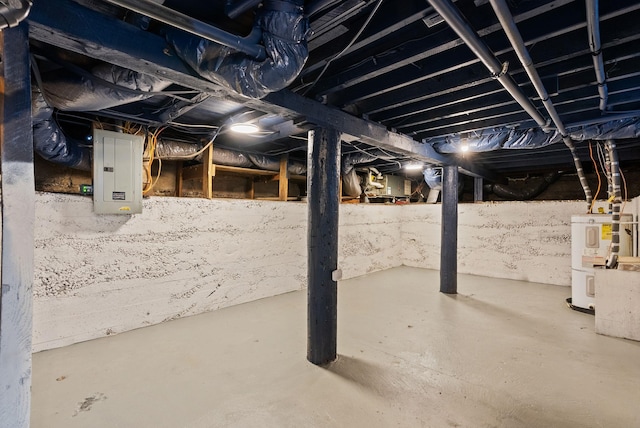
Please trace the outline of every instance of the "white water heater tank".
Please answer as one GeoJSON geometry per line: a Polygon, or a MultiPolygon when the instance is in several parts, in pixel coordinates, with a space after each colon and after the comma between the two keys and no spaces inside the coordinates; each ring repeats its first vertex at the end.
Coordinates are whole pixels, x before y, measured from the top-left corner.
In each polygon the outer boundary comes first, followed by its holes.
{"type": "MultiPolygon", "coordinates": [[[[609,255],[612,235],[612,215],[608,214],[585,214],[571,216],[572,267],[572,305],[578,307],[586,309],[595,309],[595,269],[599,266],[604,266],[609,255]]],[[[620,222],[620,243],[619,256],[632,256],[632,214],[622,214],[620,222]]]]}

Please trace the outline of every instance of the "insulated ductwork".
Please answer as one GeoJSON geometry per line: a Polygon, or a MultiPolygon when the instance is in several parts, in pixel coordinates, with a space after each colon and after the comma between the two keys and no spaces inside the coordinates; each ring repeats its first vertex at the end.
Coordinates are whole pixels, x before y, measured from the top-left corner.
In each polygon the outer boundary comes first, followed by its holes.
{"type": "Polygon", "coordinates": [[[437,190],[442,190],[442,168],[435,169],[437,168],[426,168],[423,172],[424,179],[430,189],[437,190]]]}
{"type": "Polygon", "coordinates": [[[91,153],[91,149],[83,146],[81,141],[66,137],[53,118],[53,108],[48,105],[39,89],[35,85],[32,90],[32,110],[34,150],[42,157],[47,160],[64,166],[87,171],[91,171],[92,166],[91,153]]]}
{"type": "MultiPolygon", "coordinates": [[[[457,133],[449,136],[424,139],[424,143],[430,144],[440,153],[456,153],[461,151],[462,144],[466,144],[469,152],[480,152],[504,149],[533,149],[540,148],[563,141],[562,137],[557,131],[546,133],[540,129],[534,129],[516,130],[508,128],[491,128],[471,133],[463,137],[457,133]]],[[[572,141],[578,142],[592,140],[625,139],[640,138],[640,118],[625,118],[623,119],[611,120],[604,123],[568,128],[567,132],[572,141]]]]}
{"type": "Polygon", "coordinates": [[[266,59],[259,60],[217,43],[174,30],[167,31],[167,39],[173,46],[178,56],[199,74],[206,79],[222,85],[246,97],[257,99],[286,87],[298,76],[308,57],[306,38],[308,30],[308,22],[303,13],[303,0],[265,0],[257,18],[257,25],[262,29],[262,40],[266,53],[266,59]]]}
{"type": "Polygon", "coordinates": [[[79,69],[77,73],[69,71],[58,71],[42,77],[43,90],[47,101],[51,106],[64,111],[97,111],[149,98],[170,85],[169,81],[113,65],[103,64],[93,68],[90,73],[79,69]]]}
{"type": "Polygon", "coordinates": [[[15,27],[28,16],[33,3],[32,0],[6,0],[0,3],[0,30],[9,27],[15,27]]]}
{"type": "Polygon", "coordinates": [[[353,197],[357,197],[361,195],[363,191],[362,189],[360,176],[356,172],[355,168],[352,168],[350,172],[346,174],[342,174],[342,191],[343,195],[353,197]]]}
{"type": "Polygon", "coordinates": [[[69,72],[56,72],[54,76],[43,76],[41,84],[44,94],[35,84],[32,94],[32,105],[34,140],[34,149],[43,158],[62,165],[81,170],[91,170],[91,150],[78,141],[66,137],[53,118],[53,108],[68,111],[97,111],[151,97],[153,93],[169,86],[170,82],[151,76],[138,73],[128,69],[111,65],[101,65],[94,68],[91,73],[76,74],[69,72]]]}
{"type": "Polygon", "coordinates": [[[559,174],[554,172],[554,173],[545,174],[544,176],[531,180],[523,186],[495,184],[489,185],[489,189],[498,196],[504,199],[511,200],[517,200],[522,201],[534,199],[547,189],[550,184],[554,182],[558,178],[559,174]]]}
{"type": "MultiPolygon", "coordinates": [[[[218,148],[214,148],[213,153],[213,163],[215,164],[245,168],[254,168],[277,172],[280,168],[280,157],[261,155],[252,153],[248,154],[233,150],[218,148]]],[[[187,159],[200,160],[199,153],[205,145],[197,144],[161,138],[157,142],[155,148],[154,157],[164,160],[183,160],[187,159]]],[[[287,169],[290,174],[298,175],[302,175],[306,174],[306,164],[300,162],[289,160],[287,169]]]]}

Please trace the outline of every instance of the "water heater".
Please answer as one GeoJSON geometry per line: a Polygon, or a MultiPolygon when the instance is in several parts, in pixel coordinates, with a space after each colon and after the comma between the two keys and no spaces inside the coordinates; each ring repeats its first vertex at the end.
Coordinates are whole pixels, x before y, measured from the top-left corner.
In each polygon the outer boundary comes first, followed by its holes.
{"type": "MultiPolygon", "coordinates": [[[[583,309],[595,309],[595,269],[603,267],[609,255],[612,235],[612,215],[608,214],[585,214],[571,216],[572,274],[572,305],[583,309]]],[[[620,222],[620,243],[619,256],[628,256],[632,254],[632,214],[622,214],[620,222]]]]}

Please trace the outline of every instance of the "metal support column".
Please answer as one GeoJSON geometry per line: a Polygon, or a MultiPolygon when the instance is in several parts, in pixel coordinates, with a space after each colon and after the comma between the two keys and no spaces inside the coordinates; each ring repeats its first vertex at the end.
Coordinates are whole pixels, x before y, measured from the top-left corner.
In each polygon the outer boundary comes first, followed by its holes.
{"type": "Polygon", "coordinates": [[[337,327],[337,287],[338,233],[340,166],[341,141],[339,132],[331,129],[317,128],[309,132],[307,181],[308,181],[308,334],[307,358],[312,364],[321,365],[333,361],[336,357],[337,327]]]}
{"type": "Polygon", "coordinates": [[[479,177],[474,177],[474,202],[482,202],[483,200],[483,178],[479,177]]]}
{"type": "Polygon", "coordinates": [[[28,427],[30,423],[31,354],[32,350],[32,292],[33,274],[35,185],[34,179],[28,29],[25,23],[15,27],[0,31],[0,146],[2,234],[0,313],[0,425],[15,428],[28,427]]]}
{"type": "Polygon", "coordinates": [[[441,246],[440,281],[440,292],[450,294],[457,294],[457,237],[458,215],[458,170],[456,166],[445,166],[443,169],[442,192],[441,246]]]}

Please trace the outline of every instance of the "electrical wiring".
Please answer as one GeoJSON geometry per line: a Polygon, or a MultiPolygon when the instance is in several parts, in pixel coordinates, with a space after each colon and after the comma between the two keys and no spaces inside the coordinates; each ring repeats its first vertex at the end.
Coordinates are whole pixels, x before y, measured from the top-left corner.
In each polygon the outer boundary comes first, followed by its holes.
{"type": "Polygon", "coordinates": [[[323,68],[319,74],[313,82],[305,90],[302,95],[306,95],[317,83],[322,77],[332,62],[337,59],[341,57],[357,40],[368,25],[375,14],[379,8],[383,1],[384,0],[378,0],[378,1],[361,27],[356,34],[346,46],[337,54],[327,61],[323,68]]]}
{"type": "Polygon", "coordinates": [[[601,177],[600,173],[598,169],[598,166],[594,157],[593,152],[592,145],[590,141],[589,143],[589,154],[594,166],[596,173],[598,181],[598,184],[597,189],[591,203],[591,205],[589,209],[589,213],[592,213],[600,191],[601,187],[601,177]]]}
{"type": "MultiPolygon", "coordinates": [[[[144,167],[146,176],[148,181],[146,185],[143,189],[143,195],[144,195],[150,192],[155,184],[153,179],[152,170],[151,170],[153,162],[155,158],[155,150],[157,142],[158,137],[167,127],[162,127],[157,129],[153,132],[147,134],[147,149],[149,160],[144,167]]],[[[159,165],[158,176],[155,182],[159,179],[161,167],[161,162],[158,158],[159,165]]]]}
{"type": "Polygon", "coordinates": [[[622,169],[619,169],[619,171],[623,181],[624,191],[624,201],[621,210],[622,214],[623,213],[626,206],[626,204],[628,200],[628,191],[626,179],[623,172],[622,173],[622,169]]]}
{"type": "Polygon", "coordinates": [[[607,154],[603,146],[600,142],[597,142],[596,146],[599,163],[601,170],[604,174],[604,175],[608,177],[608,181],[610,181],[610,178],[609,163],[607,160],[607,154]]]}
{"type": "Polygon", "coordinates": [[[172,122],[168,122],[168,124],[176,127],[192,128],[213,129],[217,129],[220,127],[215,125],[196,124],[192,124],[182,123],[171,121],[172,122]]]}
{"type": "Polygon", "coordinates": [[[216,130],[213,135],[207,143],[201,149],[194,153],[189,155],[179,156],[172,156],[173,159],[192,159],[201,154],[211,146],[219,134],[221,130],[224,127],[220,126],[216,130]]]}

